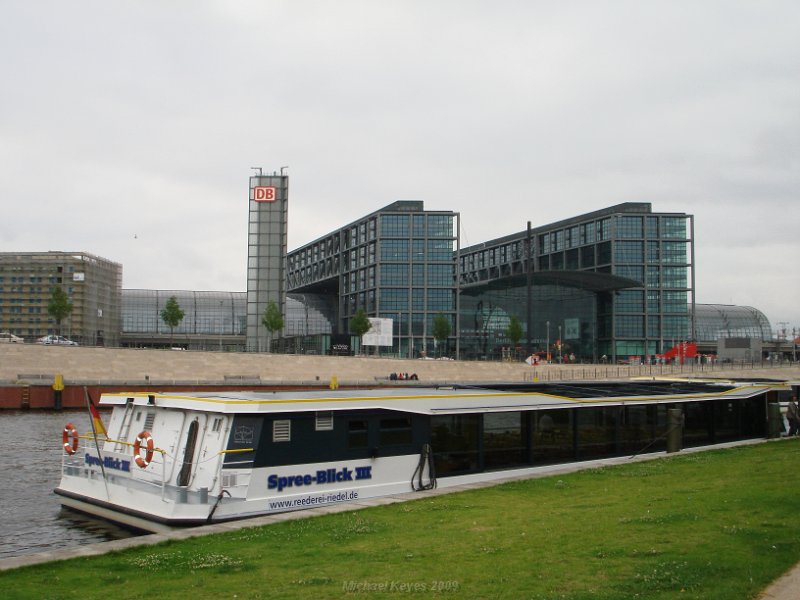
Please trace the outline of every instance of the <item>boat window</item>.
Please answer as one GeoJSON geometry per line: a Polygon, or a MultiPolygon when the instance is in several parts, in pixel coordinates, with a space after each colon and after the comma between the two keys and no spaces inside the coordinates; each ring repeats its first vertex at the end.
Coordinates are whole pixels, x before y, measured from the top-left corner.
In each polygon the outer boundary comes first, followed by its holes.
{"type": "Polygon", "coordinates": [[[348,448],[363,448],[368,446],[368,421],[364,419],[355,419],[348,421],[348,448]]]}
{"type": "Polygon", "coordinates": [[[498,469],[511,467],[523,464],[527,461],[527,428],[521,412],[516,412],[488,413],[484,415],[483,430],[484,467],[488,469],[498,469]]]}
{"type": "Polygon", "coordinates": [[[223,419],[221,418],[215,418],[213,422],[212,428],[212,432],[218,432],[221,430],[223,419]]]}
{"type": "Polygon", "coordinates": [[[315,431],[330,431],[334,429],[334,423],[332,410],[327,412],[317,412],[316,414],[315,431]]]}
{"type": "Polygon", "coordinates": [[[273,423],[273,442],[288,442],[291,438],[291,420],[275,420],[273,423]]]}
{"type": "Polygon", "coordinates": [[[395,417],[395,418],[380,419],[380,442],[381,446],[393,445],[410,444],[412,441],[411,417],[395,417]]]}
{"type": "Polygon", "coordinates": [[[431,418],[431,436],[437,474],[451,474],[455,473],[477,471],[479,467],[479,447],[480,415],[472,414],[465,415],[436,415],[431,418]]]}

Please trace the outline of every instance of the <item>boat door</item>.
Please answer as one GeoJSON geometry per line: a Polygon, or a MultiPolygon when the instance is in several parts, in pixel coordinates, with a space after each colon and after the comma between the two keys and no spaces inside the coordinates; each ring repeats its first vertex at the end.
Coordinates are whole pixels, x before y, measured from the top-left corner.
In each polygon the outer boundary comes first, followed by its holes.
{"type": "Polygon", "coordinates": [[[222,455],[224,434],[227,430],[227,416],[216,414],[196,414],[187,415],[187,420],[183,429],[182,439],[176,459],[176,467],[180,466],[175,477],[175,484],[180,487],[188,487],[192,489],[213,488],[216,474],[224,455],[222,455]]]}
{"type": "Polygon", "coordinates": [[[192,473],[194,469],[195,465],[194,457],[196,450],[199,426],[199,419],[195,418],[190,424],[187,432],[182,465],[178,475],[177,485],[181,487],[185,487],[189,485],[192,473]]]}

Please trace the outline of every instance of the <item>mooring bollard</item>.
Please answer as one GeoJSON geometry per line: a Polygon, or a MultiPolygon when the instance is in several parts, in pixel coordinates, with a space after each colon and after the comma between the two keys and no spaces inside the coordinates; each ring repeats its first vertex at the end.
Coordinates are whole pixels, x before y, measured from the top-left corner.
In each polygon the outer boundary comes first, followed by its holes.
{"type": "Polygon", "coordinates": [[[667,411],[668,421],[668,429],[666,449],[667,453],[677,452],[682,450],[682,442],[684,417],[681,409],[674,408],[667,411]]]}
{"type": "Polygon", "coordinates": [[[62,410],[62,393],[64,389],[64,383],[62,374],[55,374],[54,382],[52,388],[54,391],[54,410],[62,410]]]}

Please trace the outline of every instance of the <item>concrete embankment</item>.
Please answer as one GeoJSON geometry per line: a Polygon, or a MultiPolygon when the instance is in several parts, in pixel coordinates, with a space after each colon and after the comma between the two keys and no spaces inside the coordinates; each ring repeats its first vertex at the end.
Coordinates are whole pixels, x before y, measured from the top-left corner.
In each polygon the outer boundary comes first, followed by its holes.
{"type": "Polygon", "coordinates": [[[0,408],[48,408],[53,406],[53,381],[59,373],[64,379],[63,407],[83,406],[83,387],[87,386],[94,396],[104,391],[122,391],[225,388],[230,389],[277,389],[288,386],[327,387],[334,377],[342,387],[373,387],[377,385],[436,384],[444,385],[497,381],[519,382],[624,379],[635,377],[674,377],[800,380],[800,366],[794,365],[695,365],[602,365],[590,364],[529,366],[523,362],[494,362],[419,360],[372,357],[336,357],[255,353],[204,352],[138,349],[46,346],[31,344],[3,344],[0,348],[0,408]],[[416,375],[416,381],[389,381],[391,373],[416,375]]]}

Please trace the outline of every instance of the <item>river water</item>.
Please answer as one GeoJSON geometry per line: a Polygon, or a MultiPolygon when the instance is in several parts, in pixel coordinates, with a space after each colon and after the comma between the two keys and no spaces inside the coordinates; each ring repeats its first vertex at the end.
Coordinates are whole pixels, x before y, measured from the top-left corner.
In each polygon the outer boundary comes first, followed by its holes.
{"type": "Polygon", "coordinates": [[[83,544],[130,537],[132,533],[103,521],[95,520],[61,507],[58,496],[52,491],[60,482],[60,472],[63,451],[61,433],[66,423],[72,422],[80,432],[91,431],[87,410],[65,410],[61,411],[0,411],[0,541],[0,559],[47,551],[62,549],[66,552],[83,544]]]}

